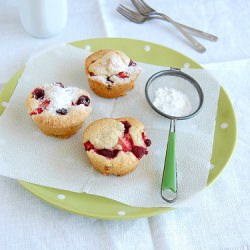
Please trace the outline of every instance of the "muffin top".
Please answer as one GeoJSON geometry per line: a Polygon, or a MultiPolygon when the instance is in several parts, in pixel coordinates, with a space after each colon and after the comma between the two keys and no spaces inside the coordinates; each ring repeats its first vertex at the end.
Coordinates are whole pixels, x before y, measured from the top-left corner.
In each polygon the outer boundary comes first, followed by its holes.
{"type": "Polygon", "coordinates": [[[124,53],[122,51],[105,49],[106,50],[100,50],[90,55],[86,60],[86,72],[88,76],[94,79],[105,83],[108,82],[112,82],[113,84],[118,83],[126,83],[132,80],[135,80],[139,73],[140,73],[141,69],[137,64],[124,53]]]}
{"type": "Polygon", "coordinates": [[[107,75],[109,76],[117,74],[121,71],[126,71],[128,67],[130,60],[130,58],[122,52],[120,51],[115,51],[109,50],[111,51],[106,51],[106,52],[103,56],[99,58],[89,66],[89,71],[94,73],[96,75],[107,75]]]}
{"type": "Polygon", "coordinates": [[[84,90],[74,87],[65,87],[62,83],[58,83],[44,84],[43,86],[35,88],[30,94],[27,101],[30,105],[26,105],[29,113],[31,116],[35,115],[44,114],[65,115],[75,110],[79,109],[87,111],[90,105],[90,98],[88,93],[84,90]]]}
{"type": "Polygon", "coordinates": [[[143,124],[137,120],[133,118],[129,117],[123,118],[116,118],[118,119],[108,118],[98,120],[89,125],[89,126],[85,131],[83,137],[83,141],[86,151],[92,151],[98,154],[111,159],[116,157],[120,152],[127,153],[132,153],[138,160],[142,158],[142,156],[148,153],[147,148],[152,142],[148,139],[147,139],[143,124]]]}

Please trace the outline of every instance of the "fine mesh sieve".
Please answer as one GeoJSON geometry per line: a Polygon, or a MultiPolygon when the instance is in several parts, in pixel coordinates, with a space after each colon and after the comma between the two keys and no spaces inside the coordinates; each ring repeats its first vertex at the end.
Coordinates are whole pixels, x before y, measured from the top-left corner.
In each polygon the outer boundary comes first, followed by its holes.
{"type": "Polygon", "coordinates": [[[164,200],[168,202],[174,202],[177,197],[177,169],[175,157],[175,124],[176,120],[183,120],[188,119],[196,115],[202,107],[204,96],[201,88],[197,81],[190,76],[180,71],[180,69],[171,69],[158,72],[151,76],[148,80],[145,87],[145,92],[146,98],[149,104],[156,112],[170,120],[170,126],[164,167],[161,186],[161,195],[164,200]],[[161,101],[165,101],[162,106],[155,102],[156,98],[156,91],[166,93],[170,93],[169,98],[163,99],[166,96],[161,97],[161,101]],[[184,97],[189,100],[190,108],[187,113],[187,110],[185,110],[186,113],[182,112],[177,113],[176,104],[182,105],[184,109],[187,102],[184,102],[184,97]],[[167,107],[172,107],[172,111],[167,107]]]}

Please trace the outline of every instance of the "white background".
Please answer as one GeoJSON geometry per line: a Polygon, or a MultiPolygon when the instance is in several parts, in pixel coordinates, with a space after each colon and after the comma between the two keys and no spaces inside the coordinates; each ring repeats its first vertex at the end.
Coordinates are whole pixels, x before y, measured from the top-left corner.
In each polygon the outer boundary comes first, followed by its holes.
{"type": "Polygon", "coordinates": [[[231,0],[195,1],[146,0],[150,5],[159,10],[166,13],[175,20],[211,33],[218,35],[219,40],[215,43],[199,39],[207,49],[204,54],[200,54],[193,50],[176,30],[168,24],[157,20],[139,25],[129,22],[115,11],[119,2],[133,7],[129,0],[112,1],[96,0],[89,1],[69,0],[69,18],[66,28],[58,35],[48,39],[36,39],[25,33],[19,21],[17,0],[0,1],[0,89],[19,68],[24,65],[30,55],[45,48],[59,43],[98,37],[126,37],[151,41],[175,49],[190,57],[207,68],[215,68],[222,85],[228,94],[233,104],[236,114],[238,126],[238,138],[237,145],[231,159],[226,168],[216,182],[204,191],[196,207],[187,209],[179,209],[153,217],[127,221],[106,221],[78,216],[59,210],[40,200],[24,189],[14,180],[0,176],[0,249],[7,249],[183,249],[250,249],[250,182],[250,160],[249,101],[250,86],[249,82],[250,52],[249,42],[250,38],[250,1],[231,0]]]}

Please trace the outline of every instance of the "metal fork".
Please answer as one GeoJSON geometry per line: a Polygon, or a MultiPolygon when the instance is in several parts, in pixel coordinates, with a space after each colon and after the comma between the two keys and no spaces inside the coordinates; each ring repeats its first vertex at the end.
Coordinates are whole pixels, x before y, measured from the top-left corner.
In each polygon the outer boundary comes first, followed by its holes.
{"type": "MultiPolygon", "coordinates": [[[[206,50],[206,48],[196,40],[173,21],[170,19],[169,18],[169,22],[173,24],[176,28],[177,29],[189,40],[194,49],[201,53],[205,52],[206,50]]],[[[136,15],[141,15],[141,14],[131,10],[122,5],[119,5],[117,9],[117,11],[125,17],[134,22],[138,23],[142,23],[142,19],[141,18],[138,22],[139,18],[136,18],[136,15]]],[[[150,16],[146,16],[146,17],[143,22],[156,18],[156,17],[150,16]]],[[[158,18],[158,15],[157,18],[160,19],[162,18],[158,18]]]]}
{"type": "MultiPolygon", "coordinates": [[[[157,12],[146,3],[142,0],[131,0],[134,5],[136,8],[140,13],[141,14],[152,18],[150,19],[156,18],[164,20],[168,22],[170,22],[170,17],[162,13],[157,12]]],[[[201,37],[211,41],[217,41],[218,39],[218,37],[216,36],[202,31],[174,21],[176,24],[189,31],[201,37]]]]}

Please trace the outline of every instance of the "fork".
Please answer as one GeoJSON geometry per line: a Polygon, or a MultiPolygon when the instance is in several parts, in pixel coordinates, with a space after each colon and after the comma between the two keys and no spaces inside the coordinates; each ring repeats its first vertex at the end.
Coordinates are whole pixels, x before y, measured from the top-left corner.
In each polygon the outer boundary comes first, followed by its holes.
{"type": "MultiPolygon", "coordinates": [[[[173,21],[170,19],[169,18],[169,22],[173,24],[176,28],[177,29],[189,40],[192,45],[194,49],[201,53],[205,52],[206,50],[206,48],[196,40],[173,21]]],[[[132,11],[126,7],[122,5],[119,5],[117,9],[118,12],[131,21],[138,23],[142,23],[142,19],[136,18],[136,15],[142,16],[141,14],[134,11],[132,11]]],[[[157,17],[151,16],[146,16],[146,17],[143,22],[156,18],[160,19],[162,19],[157,17]]]]}
{"type": "MultiPolygon", "coordinates": [[[[142,0],[131,0],[134,5],[139,12],[141,14],[148,17],[151,17],[151,19],[156,18],[167,21],[167,22],[171,22],[171,21],[170,17],[162,13],[157,12],[146,3],[142,0]]],[[[194,34],[198,35],[201,37],[211,41],[217,41],[218,39],[218,37],[208,33],[202,31],[174,21],[175,23],[185,29],[190,31],[194,34]]]]}
{"type": "Polygon", "coordinates": [[[149,16],[143,15],[130,9],[125,6],[121,4],[115,9],[122,15],[131,21],[137,23],[143,23],[150,20],[155,19],[159,19],[163,20],[164,19],[160,16],[149,16]]]}

